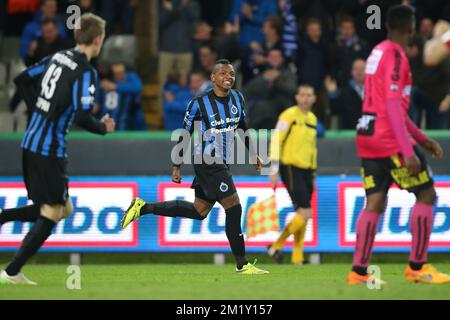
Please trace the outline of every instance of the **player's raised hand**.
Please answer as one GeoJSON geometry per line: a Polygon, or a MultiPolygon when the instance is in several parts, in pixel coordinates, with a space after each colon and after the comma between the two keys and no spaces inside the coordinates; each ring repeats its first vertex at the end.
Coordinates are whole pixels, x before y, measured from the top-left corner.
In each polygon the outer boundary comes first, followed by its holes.
{"type": "Polygon", "coordinates": [[[110,118],[109,114],[107,114],[101,119],[101,123],[102,122],[105,124],[107,133],[113,133],[115,130],[115,123],[114,119],[110,118]]]}
{"type": "Polygon", "coordinates": [[[181,171],[180,167],[176,166],[173,166],[172,173],[172,181],[175,183],[180,184],[182,182],[181,171]]]}
{"type": "Polygon", "coordinates": [[[260,157],[258,156],[257,155],[255,167],[257,172],[261,172],[262,168],[262,162],[260,157]]]}
{"type": "Polygon", "coordinates": [[[415,155],[411,157],[405,159],[405,165],[409,172],[411,176],[417,176],[420,172],[421,167],[419,158],[415,155]]]}
{"type": "Polygon", "coordinates": [[[434,159],[440,159],[442,158],[444,153],[443,150],[438,142],[434,140],[429,140],[425,142],[420,144],[422,148],[428,152],[432,157],[434,159]]]}

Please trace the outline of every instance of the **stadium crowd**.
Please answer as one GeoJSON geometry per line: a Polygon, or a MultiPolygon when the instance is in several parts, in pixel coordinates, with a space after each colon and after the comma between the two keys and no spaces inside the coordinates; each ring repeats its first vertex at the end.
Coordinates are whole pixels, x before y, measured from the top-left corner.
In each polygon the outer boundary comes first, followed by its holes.
{"type": "MultiPolygon", "coordinates": [[[[425,42],[432,37],[434,24],[441,19],[450,21],[450,2],[443,0],[349,0],[343,1],[323,0],[160,0],[159,28],[159,82],[163,89],[161,93],[165,129],[172,130],[180,126],[189,99],[211,88],[209,75],[216,60],[225,58],[233,62],[238,72],[238,87],[245,95],[249,126],[258,129],[270,129],[274,127],[280,113],[293,104],[297,85],[310,83],[315,89],[318,99],[312,110],[326,129],[355,130],[364,97],[365,60],[375,45],[385,39],[384,14],[391,5],[402,3],[412,5],[416,11],[417,34],[410,42],[407,51],[414,79],[410,116],[421,127],[427,129],[448,129],[450,125],[450,59],[435,67],[424,66],[422,56],[425,42]],[[370,30],[367,26],[367,7],[375,4],[381,8],[381,29],[370,30]]],[[[20,54],[25,65],[30,65],[49,54],[73,45],[71,33],[65,26],[65,8],[71,4],[78,4],[84,12],[96,12],[108,21],[108,34],[133,34],[133,16],[140,0],[8,0],[5,10],[7,17],[2,17],[0,27],[6,36],[20,36],[20,54]]],[[[121,130],[147,130],[140,104],[140,96],[143,86],[138,74],[118,58],[112,65],[97,65],[101,79],[97,113],[99,117],[107,112],[113,115],[121,130]]],[[[22,99],[15,95],[10,102],[12,112],[22,99]]]]}

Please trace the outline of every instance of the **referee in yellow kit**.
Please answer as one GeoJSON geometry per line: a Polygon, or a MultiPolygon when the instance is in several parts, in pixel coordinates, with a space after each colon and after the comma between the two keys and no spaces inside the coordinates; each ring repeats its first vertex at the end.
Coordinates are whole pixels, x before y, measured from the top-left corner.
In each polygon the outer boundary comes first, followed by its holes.
{"type": "Polygon", "coordinates": [[[296,211],[296,215],[285,228],[277,240],[268,249],[268,253],[277,263],[282,263],[281,249],[289,236],[294,234],[294,245],[291,262],[297,265],[302,265],[304,260],[303,250],[305,233],[308,221],[312,216],[311,199],[314,188],[315,173],[317,166],[317,130],[318,122],[316,116],[310,111],[316,100],[314,88],[308,85],[301,85],[296,96],[297,105],[289,108],[280,115],[276,132],[272,140],[271,149],[272,161],[279,161],[279,172],[271,174],[271,180],[275,188],[278,183],[280,175],[288,191],[296,211]]]}

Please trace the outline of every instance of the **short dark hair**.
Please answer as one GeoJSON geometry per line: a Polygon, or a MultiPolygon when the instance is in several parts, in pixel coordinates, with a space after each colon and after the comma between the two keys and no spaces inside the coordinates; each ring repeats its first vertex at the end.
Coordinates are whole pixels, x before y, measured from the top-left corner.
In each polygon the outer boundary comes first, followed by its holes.
{"type": "Polygon", "coordinates": [[[42,19],[40,23],[42,27],[43,26],[47,24],[55,24],[53,25],[57,26],[57,20],[55,18],[49,17],[46,17],[42,18],[42,19]]]}
{"type": "Polygon", "coordinates": [[[355,19],[352,17],[347,15],[342,17],[340,22],[340,26],[342,26],[343,23],[352,23],[355,27],[355,19]]]}
{"type": "Polygon", "coordinates": [[[265,22],[269,23],[271,28],[276,30],[277,34],[280,35],[281,35],[283,27],[283,21],[281,17],[276,15],[271,15],[273,16],[268,16],[265,21],[265,22]]]}
{"type": "Polygon", "coordinates": [[[304,84],[300,84],[298,87],[298,90],[303,89],[312,89],[313,93],[315,94],[316,92],[315,87],[310,84],[306,83],[302,83],[304,84]]]}
{"type": "Polygon", "coordinates": [[[216,65],[231,65],[231,62],[229,60],[225,59],[220,59],[216,61],[215,64],[216,65]]]}
{"type": "Polygon", "coordinates": [[[320,19],[315,17],[311,17],[309,18],[308,18],[305,24],[305,27],[307,27],[311,25],[312,24],[317,24],[321,26],[322,26],[322,23],[320,19]]]}
{"type": "Polygon", "coordinates": [[[387,26],[390,30],[394,30],[399,31],[405,33],[409,31],[415,20],[414,10],[410,6],[404,5],[395,5],[388,10],[387,17],[387,26]]]}

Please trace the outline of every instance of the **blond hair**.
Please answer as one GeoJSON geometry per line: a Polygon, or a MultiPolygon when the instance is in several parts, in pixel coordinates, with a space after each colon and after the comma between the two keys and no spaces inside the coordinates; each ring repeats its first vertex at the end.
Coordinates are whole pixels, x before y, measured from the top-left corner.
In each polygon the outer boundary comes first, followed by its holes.
{"type": "Polygon", "coordinates": [[[100,17],[91,13],[84,13],[80,18],[80,27],[74,31],[75,40],[77,44],[91,45],[98,36],[103,36],[105,33],[106,21],[100,17]]]}

